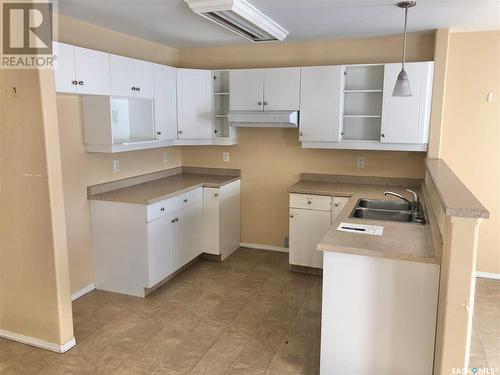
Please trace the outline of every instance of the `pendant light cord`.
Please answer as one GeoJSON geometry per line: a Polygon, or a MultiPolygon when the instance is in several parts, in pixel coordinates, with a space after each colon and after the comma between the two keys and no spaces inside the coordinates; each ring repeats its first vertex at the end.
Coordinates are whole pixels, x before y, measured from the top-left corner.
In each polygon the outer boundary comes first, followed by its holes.
{"type": "Polygon", "coordinates": [[[405,66],[406,47],[407,29],[407,22],[408,6],[405,7],[405,12],[404,31],[403,45],[402,64],[402,70],[404,70],[405,66]]]}

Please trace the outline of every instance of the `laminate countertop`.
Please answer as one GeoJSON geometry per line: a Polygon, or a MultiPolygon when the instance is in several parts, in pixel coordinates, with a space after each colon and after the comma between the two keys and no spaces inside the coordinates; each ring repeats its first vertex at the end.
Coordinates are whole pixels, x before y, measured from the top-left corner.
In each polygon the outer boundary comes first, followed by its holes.
{"type": "Polygon", "coordinates": [[[89,194],[88,200],[95,200],[142,204],[148,205],[191,190],[201,187],[212,187],[216,188],[240,179],[239,176],[224,175],[189,173],[181,173],[121,188],[97,194],[89,194]]]}
{"type": "Polygon", "coordinates": [[[377,178],[375,184],[366,183],[366,178],[360,183],[345,178],[338,181],[319,181],[301,180],[287,190],[291,193],[318,195],[328,195],[340,197],[350,197],[349,201],[333,222],[331,227],[316,248],[321,251],[327,251],[375,257],[379,257],[425,263],[440,264],[440,256],[442,244],[438,228],[429,205],[426,191],[422,180],[412,180],[413,184],[398,186],[393,183],[404,183],[405,181],[389,179],[385,185],[383,179],[377,178]],[[427,220],[426,224],[407,223],[353,218],[349,217],[359,198],[391,199],[398,200],[394,197],[384,197],[383,193],[388,190],[400,193],[412,200],[411,194],[405,192],[406,188],[416,190],[422,199],[427,220]],[[376,225],[384,227],[383,235],[379,236],[338,231],[337,228],[341,222],[348,223],[376,225]]]}

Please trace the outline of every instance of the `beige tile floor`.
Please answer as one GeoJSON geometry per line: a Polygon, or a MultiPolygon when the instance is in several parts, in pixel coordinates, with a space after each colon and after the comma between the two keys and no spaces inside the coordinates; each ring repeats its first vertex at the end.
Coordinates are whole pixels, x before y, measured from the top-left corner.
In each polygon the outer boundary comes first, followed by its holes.
{"type": "Polygon", "coordinates": [[[319,374],[320,319],[321,303],[321,277],[289,273],[287,254],[246,249],[241,249],[221,264],[205,260],[198,262],[144,300],[101,291],[93,291],[73,303],[75,334],[78,345],[66,354],[56,354],[0,339],[0,374],[138,374],[319,374]]]}
{"type": "Polygon", "coordinates": [[[470,360],[470,367],[483,368],[497,368],[496,373],[500,373],[500,281],[496,280],[491,280],[478,278],[476,282],[476,292],[473,321],[473,325],[470,360]]]}

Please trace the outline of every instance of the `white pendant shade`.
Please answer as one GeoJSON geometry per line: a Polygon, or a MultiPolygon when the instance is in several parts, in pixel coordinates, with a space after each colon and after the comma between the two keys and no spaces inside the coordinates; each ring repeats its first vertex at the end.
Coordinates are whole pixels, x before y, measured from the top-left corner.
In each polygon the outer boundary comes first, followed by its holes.
{"type": "Polygon", "coordinates": [[[405,70],[401,70],[401,71],[398,76],[393,92],[392,96],[401,97],[405,97],[412,96],[410,85],[407,74],[405,70]]]}

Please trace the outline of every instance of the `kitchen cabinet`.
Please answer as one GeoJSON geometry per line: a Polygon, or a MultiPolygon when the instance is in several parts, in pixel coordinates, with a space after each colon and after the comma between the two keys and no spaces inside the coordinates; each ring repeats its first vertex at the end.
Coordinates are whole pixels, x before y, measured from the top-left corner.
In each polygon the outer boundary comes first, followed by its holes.
{"type": "Polygon", "coordinates": [[[154,98],[154,64],[149,62],[139,60],[117,55],[110,55],[111,94],[114,96],[133,97],[144,98],[154,98]]]}
{"type": "Polygon", "coordinates": [[[154,109],[155,127],[156,139],[165,140],[173,140],[177,138],[177,75],[176,68],[157,64],[154,64],[154,84],[155,90],[154,109]]]}
{"type": "Polygon", "coordinates": [[[301,70],[301,88],[299,137],[299,141],[340,141],[340,136],[341,103],[342,97],[341,92],[342,70],[341,66],[321,66],[319,67],[303,67],[301,70]]]}
{"type": "Polygon", "coordinates": [[[427,144],[428,142],[432,88],[433,66],[432,62],[405,63],[405,69],[407,73],[412,93],[412,97],[396,97],[392,96],[392,91],[396,82],[398,74],[401,69],[401,64],[385,64],[384,71],[384,88],[382,114],[381,143],[418,144],[427,144]]]}
{"type": "Polygon", "coordinates": [[[440,265],[436,264],[325,251],[324,256],[322,299],[321,346],[320,374],[362,374],[373,375],[386,374],[390,375],[405,374],[433,374],[433,365],[440,265]]]}
{"type": "Polygon", "coordinates": [[[212,115],[212,71],[191,69],[177,69],[177,105],[178,127],[178,139],[212,139],[212,115]]]}
{"type": "Polygon", "coordinates": [[[332,222],[350,199],[345,197],[336,197],[315,195],[301,194],[290,194],[289,237],[289,263],[293,265],[317,268],[323,268],[323,252],[317,250],[317,245],[330,228],[332,222]]]}
{"type": "Polygon", "coordinates": [[[253,69],[234,70],[230,71],[230,111],[279,110],[299,110],[300,100],[300,68],[291,68],[253,69]]]}
{"type": "Polygon", "coordinates": [[[202,250],[202,188],[197,188],[190,191],[149,205],[93,200],[90,205],[91,213],[92,242],[94,254],[94,264],[96,288],[113,292],[144,297],[149,289],[161,282],[201,254],[202,250]]]}
{"type": "Polygon", "coordinates": [[[57,58],[55,70],[55,80],[56,92],[77,94],[94,95],[110,95],[110,87],[109,55],[106,53],[56,42],[54,42],[54,51],[57,58]]]}
{"type": "Polygon", "coordinates": [[[219,188],[213,188],[205,187],[203,190],[203,235],[202,248],[204,253],[212,254],[218,256],[223,260],[240,247],[240,179],[227,184],[219,188]]]}

